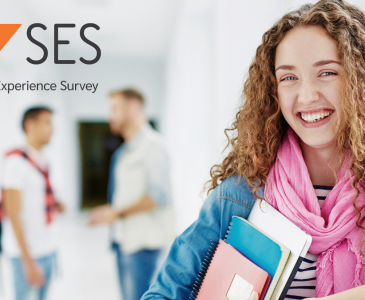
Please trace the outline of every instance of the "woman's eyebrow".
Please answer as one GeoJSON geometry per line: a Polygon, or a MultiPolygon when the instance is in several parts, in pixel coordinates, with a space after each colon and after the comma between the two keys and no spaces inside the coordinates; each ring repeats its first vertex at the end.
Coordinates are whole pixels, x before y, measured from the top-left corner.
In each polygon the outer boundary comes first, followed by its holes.
{"type": "MultiPolygon", "coordinates": [[[[323,66],[324,65],[334,63],[341,65],[342,65],[342,63],[338,61],[334,60],[322,60],[313,64],[313,67],[323,66]]],[[[285,70],[295,70],[295,66],[291,65],[281,65],[275,69],[275,72],[280,69],[285,70]]]]}
{"type": "Polygon", "coordinates": [[[334,60],[323,60],[319,61],[313,64],[313,67],[316,67],[325,65],[329,64],[334,63],[341,65],[342,65],[341,62],[334,60]]]}
{"type": "Polygon", "coordinates": [[[294,70],[295,68],[294,66],[290,65],[282,65],[278,67],[275,69],[275,72],[280,69],[285,70],[294,70]]]}

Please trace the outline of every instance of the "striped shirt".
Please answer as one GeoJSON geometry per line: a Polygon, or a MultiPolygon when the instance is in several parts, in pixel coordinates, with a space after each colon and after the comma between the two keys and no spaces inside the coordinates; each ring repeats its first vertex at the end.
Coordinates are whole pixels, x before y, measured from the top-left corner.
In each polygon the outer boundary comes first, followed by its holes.
{"type": "MultiPolygon", "coordinates": [[[[308,252],[300,266],[285,298],[285,300],[296,299],[315,298],[316,278],[316,268],[317,260],[319,255],[313,254],[308,252]]],[[[332,189],[332,186],[324,186],[314,185],[315,192],[317,196],[319,204],[322,209],[326,197],[332,189]]]]}

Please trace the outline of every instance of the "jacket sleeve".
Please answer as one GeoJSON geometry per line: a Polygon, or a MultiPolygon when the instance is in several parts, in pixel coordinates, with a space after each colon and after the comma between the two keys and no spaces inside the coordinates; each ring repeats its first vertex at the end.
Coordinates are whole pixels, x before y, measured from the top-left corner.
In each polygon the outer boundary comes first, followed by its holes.
{"type": "Polygon", "coordinates": [[[175,240],[171,248],[167,258],[163,264],[157,276],[156,281],[152,284],[150,288],[144,295],[141,300],[160,299],[188,299],[193,287],[195,281],[202,266],[202,262],[209,249],[211,240],[218,242],[221,230],[220,207],[218,193],[219,187],[211,192],[205,201],[199,215],[198,219],[179,236],[175,240]]]}

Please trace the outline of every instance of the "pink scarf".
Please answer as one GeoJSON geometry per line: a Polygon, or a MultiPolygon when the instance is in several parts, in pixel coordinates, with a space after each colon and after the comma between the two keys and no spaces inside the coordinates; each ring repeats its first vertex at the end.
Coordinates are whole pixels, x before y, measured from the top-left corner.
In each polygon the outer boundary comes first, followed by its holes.
{"type": "MultiPolygon", "coordinates": [[[[289,219],[313,237],[312,243],[309,252],[320,255],[317,262],[317,276],[316,297],[322,297],[333,294],[364,284],[364,274],[365,257],[361,256],[359,250],[363,235],[356,225],[357,215],[352,205],[355,192],[351,186],[351,178],[353,174],[347,169],[348,163],[346,158],[337,176],[337,182],[333,189],[328,195],[321,210],[302,154],[298,137],[290,127],[278,151],[276,161],[269,173],[265,190],[265,199],[274,207],[289,219]]],[[[360,189],[360,195],[357,200],[357,206],[362,208],[362,223],[364,220],[365,194],[363,189],[360,189]]]]}

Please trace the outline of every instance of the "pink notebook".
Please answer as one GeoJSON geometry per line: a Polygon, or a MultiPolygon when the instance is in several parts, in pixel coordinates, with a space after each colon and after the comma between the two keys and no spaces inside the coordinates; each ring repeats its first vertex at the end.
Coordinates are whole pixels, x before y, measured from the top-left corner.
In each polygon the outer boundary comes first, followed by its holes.
{"type": "Polygon", "coordinates": [[[247,299],[250,294],[255,290],[259,295],[259,299],[263,298],[270,282],[270,277],[267,272],[257,266],[231,246],[220,240],[217,248],[214,254],[196,298],[198,300],[222,300],[227,299],[234,300],[247,299]]]}

